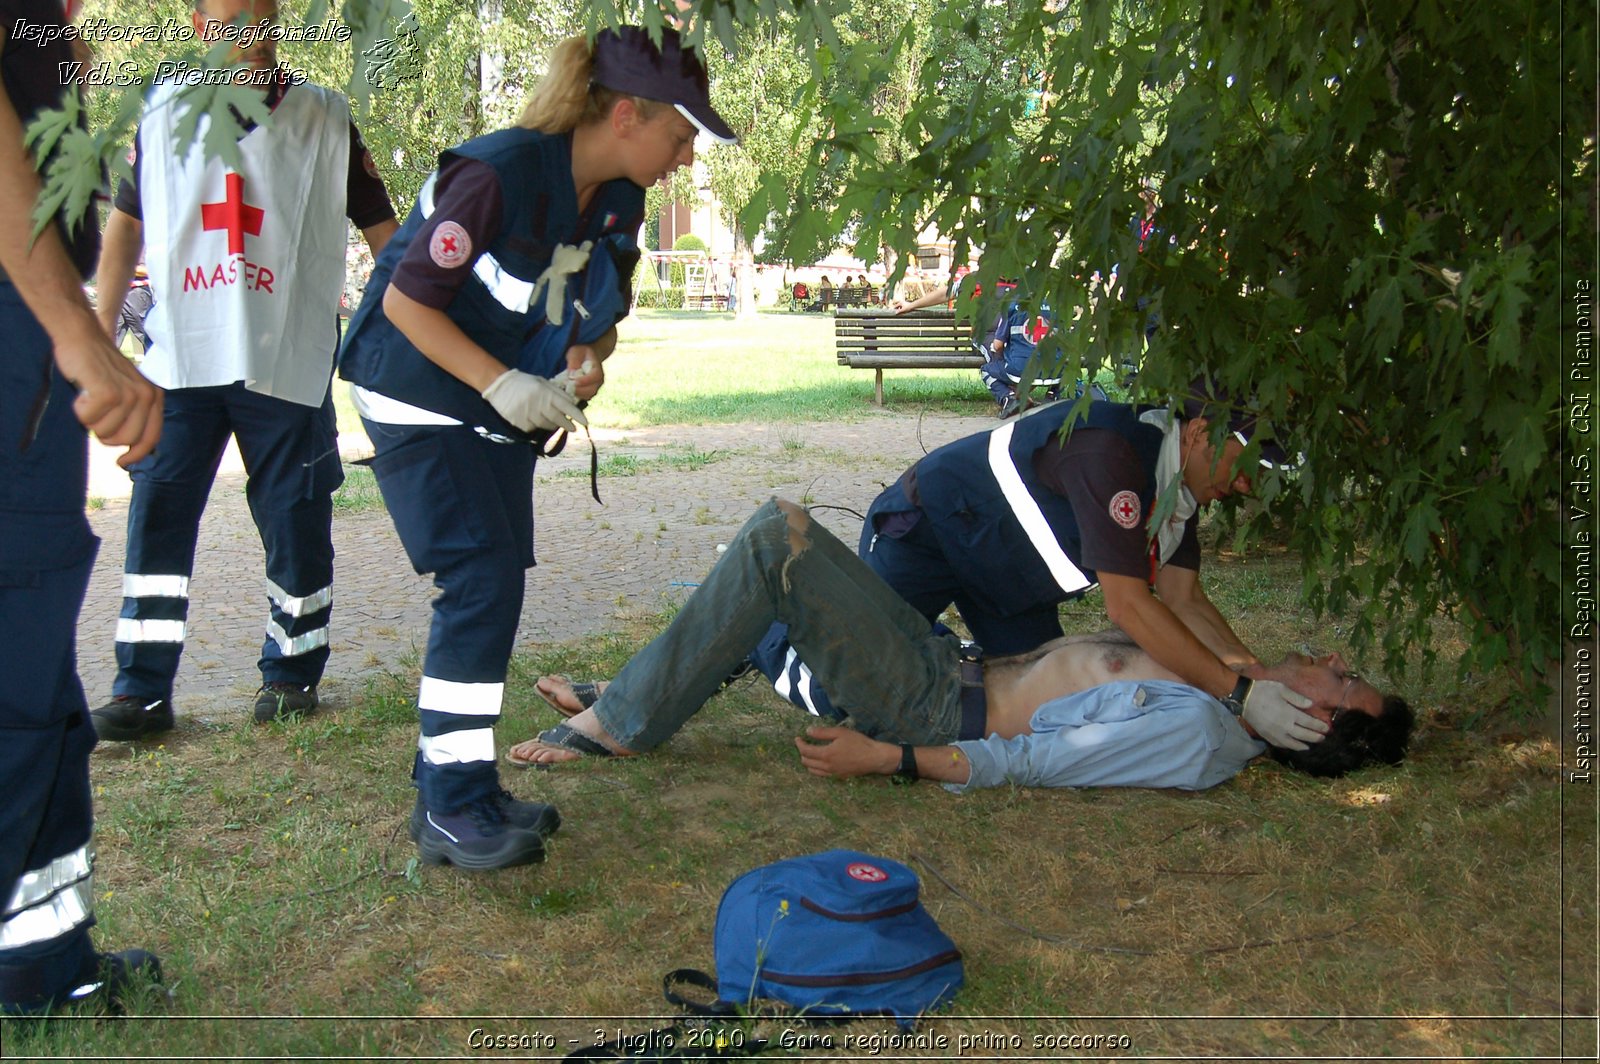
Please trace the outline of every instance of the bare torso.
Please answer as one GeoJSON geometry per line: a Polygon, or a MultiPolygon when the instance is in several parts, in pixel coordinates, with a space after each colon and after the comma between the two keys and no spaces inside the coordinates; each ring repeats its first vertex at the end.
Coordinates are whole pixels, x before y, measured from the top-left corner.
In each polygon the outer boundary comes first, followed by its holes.
{"type": "Polygon", "coordinates": [[[987,708],[987,730],[1006,738],[1028,733],[1031,716],[1045,702],[1098,685],[1121,680],[1168,680],[1181,682],[1178,676],[1155,662],[1123,632],[1116,630],[1055,640],[1027,654],[987,660],[984,680],[987,708]]]}

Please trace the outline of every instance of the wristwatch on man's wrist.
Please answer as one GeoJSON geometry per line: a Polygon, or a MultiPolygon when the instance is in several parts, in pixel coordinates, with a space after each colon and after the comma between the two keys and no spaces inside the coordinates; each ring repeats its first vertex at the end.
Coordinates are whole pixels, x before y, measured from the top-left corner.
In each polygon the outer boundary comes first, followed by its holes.
{"type": "Polygon", "coordinates": [[[915,781],[920,778],[917,768],[914,745],[909,743],[899,744],[901,757],[899,765],[893,776],[908,782],[915,781]]]}
{"type": "Polygon", "coordinates": [[[1253,679],[1241,675],[1229,695],[1220,698],[1222,703],[1236,718],[1243,715],[1245,702],[1253,686],[1253,679]]]}

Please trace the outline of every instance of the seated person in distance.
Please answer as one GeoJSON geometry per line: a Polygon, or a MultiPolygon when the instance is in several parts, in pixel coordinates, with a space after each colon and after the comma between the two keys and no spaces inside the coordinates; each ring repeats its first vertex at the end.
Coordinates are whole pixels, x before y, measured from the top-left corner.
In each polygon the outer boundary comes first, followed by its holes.
{"type": "MultiPolygon", "coordinates": [[[[1017,657],[963,663],[957,638],[934,628],[798,505],[774,499],[758,509],[666,630],[631,659],[588,708],[507,753],[514,765],[551,764],[584,756],[622,756],[651,750],[680,730],[777,619],[790,625],[789,640],[833,695],[832,702],[853,727],[818,726],[797,742],[804,766],[816,775],[911,774],[944,781],[955,789],[998,785],[1208,788],[1229,779],[1266,748],[1226,703],[1179,681],[1119,632],[1061,639],[1017,657]]],[[[1306,751],[1273,750],[1274,757],[1314,774],[1336,776],[1369,763],[1399,763],[1409,738],[1412,716],[1404,701],[1383,695],[1349,670],[1339,656],[1291,655],[1275,666],[1247,665],[1244,675],[1285,683],[1313,702],[1308,711],[1332,727],[1326,739],[1306,751]]]]}

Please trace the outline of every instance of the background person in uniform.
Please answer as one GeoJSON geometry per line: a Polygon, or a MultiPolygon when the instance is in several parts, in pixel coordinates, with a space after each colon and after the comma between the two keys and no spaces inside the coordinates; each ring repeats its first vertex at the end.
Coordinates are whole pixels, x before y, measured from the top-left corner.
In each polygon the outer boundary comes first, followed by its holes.
{"type": "Polygon", "coordinates": [[[534,564],[532,486],[536,443],[585,422],[578,403],[593,396],[604,381],[603,361],[616,345],[615,323],[628,311],[646,188],[691,162],[697,131],[731,143],[734,134],[710,107],[706,69],[669,28],[657,48],[638,26],[563,42],[517,126],[444,151],[405,224],[379,260],[339,360],[375,449],[374,472],[409,558],[418,573],[432,573],[438,588],[418,697],[421,734],[412,774],[419,790],[411,826],[423,860],[477,869],[502,868],[543,858],[543,837],[560,823],[553,807],[516,801],[500,787],[493,738],[523,601],[526,569],[534,564]]]}
{"type": "Polygon", "coordinates": [[[124,297],[123,304],[114,329],[113,342],[119,348],[127,335],[131,332],[141,345],[141,351],[147,352],[151,343],[143,325],[153,307],[154,297],[149,284],[148,273],[141,264],[136,267],[134,277],[124,297]]]}
{"type": "MultiPolygon", "coordinates": [[[[156,302],[146,325],[153,343],[143,366],[168,391],[166,433],[153,456],[133,467],[124,578],[124,603],[116,634],[118,670],[111,699],[92,713],[101,739],[148,739],[173,727],[172,690],[186,631],[190,580],[201,517],[229,436],[236,437],[248,475],[246,495],[265,550],[269,616],[259,664],[262,682],[252,707],[257,722],[294,717],[316,709],[318,685],[328,658],[333,591],[332,494],[343,480],[330,384],[345,266],[345,220],[347,214],[376,252],[397,227],[388,196],[339,93],[309,84],[293,84],[277,65],[273,38],[264,36],[235,57],[257,76],[275,120],[242,133],[239,170],[205,156],[199,139],[180,153],[172,83],[154,86],[136,146],[135,181],[122,183],[108,222],[100,269],[103,292],[122,292],[143,246],[156,302]]],[[[196,32],[209,40],[235,21],[276,20],[276,0],[202,0],[192,17],[196,32]]],[[[102,324],[113,333],[121,307],[111,298],[100,307],[102,324]]]]}
{"type": "Polygon", "coordinates": [[[23,129],[39,110],[58,105],[70,89],[60,81],[59,65],[81,58],[67,42],[22,41],[11,36],[16,25],[62,26],[60,0],[0,0],[0,365],[0,674],[6,679],[0,697],[0,902],[0,1011],[10,1014],[99,999],[114,1008],[134,980],[160,979],[159,961],[144,950],[99,955],[91,943],[95,896],[89,756],[96,740],[76,671],[75,629],[98,543],[86,521],[87,425],[104,443],[128,447],[119,463],[138,461],[154,447],[161,427],[161,394],[113,347],[83,295],[83,279],[94,263],[98,234],[89,218],[71,229],[59,218],[32,241],[31,213],[41,185],[23,143],[23,129]]]}
{"type": "MultiPolygon", "coordinates": [[[[1047,304],[1040,307],[1037,314],[1031,313],[1020,301],[1012,300],[998,316],[988,342],[989,361],[980,368],[980,378],[996,400],[998,416],[1003,420],[1020,412],[1021,403],[1017,390],[1024,371],[1037,350],[1038,345],[1053,325],[1053,318],[1047,304]]],[[[1046,399],[1052,401],[1059,397],[1059,378],[1035,383],[1047,386],[1046,399]]]]}

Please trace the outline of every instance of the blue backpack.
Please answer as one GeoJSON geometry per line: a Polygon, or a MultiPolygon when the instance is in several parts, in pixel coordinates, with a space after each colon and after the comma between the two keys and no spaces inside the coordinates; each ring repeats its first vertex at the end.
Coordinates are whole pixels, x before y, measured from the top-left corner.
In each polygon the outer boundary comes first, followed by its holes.
{"type": "MultiPolygon", "coordinates": [[[[834,850],[770,863],[739,876],[726,890],[718,908],[714,936],[717,1001],[709,1010],[718,1013],[757,1009],[760,999],[776,1000],[807,1016],[889,1015],[908,1029],[919,1015],[945,1007],[965,981],[960,951],[920,904],[917,874],[899,861],[848,850],[834,850]]],[[[675,981],[712,985],[702,973],[679,971],[668,976],[668,985],[675,981]]],[[[669,991],[667,998],[677,1004],[692,1007],[669,991]]]]}

